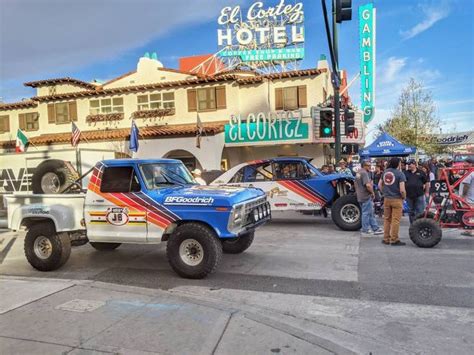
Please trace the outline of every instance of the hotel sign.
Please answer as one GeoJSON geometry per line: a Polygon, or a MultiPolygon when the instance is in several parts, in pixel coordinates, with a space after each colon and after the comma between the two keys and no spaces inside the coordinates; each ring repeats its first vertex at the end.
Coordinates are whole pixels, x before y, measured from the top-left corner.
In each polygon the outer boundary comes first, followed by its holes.
{"type": "Polygon", "coordinates": [[[280,0],[278,4],[274,6],[264,7],[263,1],[257,1],[250,5],[248,11],[243,11],[239,5],[232,7],[228,6],[222,9],[218,18],[218,24],[222,27],[217,30],[218,47],[223,47],[219,55],[223,57],[237,57],[246,62],[257,61],[292,61],[304,58],[304,50],[302,46],[304,42],[304,14],[302,2],[285,3],[285,0],[280,0]]]}
{"type": "Polygon", "coordinates": [[[247,116],[246,120],[242,120],[240,115],[232,115],[228,124],[225,125],[225,141],[226,145],[240,145],[269,144],[277,142],[286,143],[304,141],[310,140],[309,131],[309,124],[302,122],[301,112],[282,112],[266,114],[262,112],[257,114],[252,113],[247,116]]]}
{"type": "Polygon", "coordinates": [[[374,115],[375,105],[375,92],[376,44],[376,10],[371,2],[370,4],[359,6],[359,26],[360,48],[360,65],[361,97],[361,106],[363,113],[365,124],[371,121],[374,115]]]}
{"type": "Polygon", "coordinates": [[[258,61],[281,60],[289,60],[304,59],[304,48],[282,48],[280,49],[273,49],[251,50],[224,50],[218,54],[222,57],[240,57],[242,61],[246,62],[249,61],[258,61]]]}

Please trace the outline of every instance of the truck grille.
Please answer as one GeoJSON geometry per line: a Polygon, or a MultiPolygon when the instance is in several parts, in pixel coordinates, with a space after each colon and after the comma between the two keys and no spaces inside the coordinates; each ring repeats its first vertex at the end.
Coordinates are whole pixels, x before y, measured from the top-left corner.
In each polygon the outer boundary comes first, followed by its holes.
{"type": "Polygon", "coordinates": [[[243,225],[246,226],[259,223],[263,221],[271,219],[271,213],[270,204],[266,201],[266,197],[262,197],[262,198],[252,201],[248,203],[244,206],[244,213],[245,219],[243,225]]]}

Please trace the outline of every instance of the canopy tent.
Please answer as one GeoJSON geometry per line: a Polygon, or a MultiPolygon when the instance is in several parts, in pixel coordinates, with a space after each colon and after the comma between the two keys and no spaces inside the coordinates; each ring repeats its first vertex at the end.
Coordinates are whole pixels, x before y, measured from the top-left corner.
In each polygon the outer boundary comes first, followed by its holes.
{"type": "Polygon", "coordinates": [[[389,133],[384,132],[371,144],[360,151],[359,154],[362,157],[377,157],[400,156],[407,156],[416,152],[416,148],[404,145],[388,134],[389,133]]]}

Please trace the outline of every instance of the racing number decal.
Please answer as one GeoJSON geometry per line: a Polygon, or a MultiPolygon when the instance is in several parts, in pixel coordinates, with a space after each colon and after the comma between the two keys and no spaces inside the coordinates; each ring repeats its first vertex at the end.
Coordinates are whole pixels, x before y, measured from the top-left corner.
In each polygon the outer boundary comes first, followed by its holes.
{"type": "Polygon", "coordinates": [[[106,221],[110,224],[118,226],[121,226],[127,224],[129,220],[128,212],[128,208],[110,208],[107,213],[106,216],[106,221]]]}
{"type": "Polygon", "coordinates": [[[448,194],[449,192],[448,187],[445,181],[441,180],[434,180],[430,182],[430,193],[444,194],[448,194]]]}

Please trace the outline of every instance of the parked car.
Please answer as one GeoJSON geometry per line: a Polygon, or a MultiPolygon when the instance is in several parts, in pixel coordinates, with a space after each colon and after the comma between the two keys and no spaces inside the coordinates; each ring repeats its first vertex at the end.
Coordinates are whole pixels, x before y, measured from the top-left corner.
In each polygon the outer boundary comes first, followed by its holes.
{"type": "Polygon", "coordinates": [[[114,250],[123,243],[142,244],[154,244],[167,240],[167,256],[170,264],[176,273],[186,278],[202,278],[216,269],[223,253],[241,253],[252,244],[255,229],[271,219],[271,211],[264,192],[258,188],[216,187],[201,186],[196,184],[189,172],[181,161],[169,159],[151,160],[124,159],[120,160],[107,160],[97,163],[90,178],[86,193],[64,194],[13,194],[6,197],[8,213],[8,227],[16,232],[24,226],[27,230],[24,248],[27,260],[36,269],[46,271],[58,269],[68,260],[72,246],[89,243],[99,251],[114,250]]]}
{"type": "Polygon", "coordinates": [[[274,159],[257,160],[237,165],[223,174],[211,183],[212,185],[225,186],[257,187],[266,192],[272,211],[296,210],[297,211],[320,210],[324,208],[330,208],[333,221],[339,228],[349,231],[359,230],[361,225],[361,211],[354,192],[353,182],[355,178],[351,175],[339,174],[324,175],[310,163],[311,159],[300,157],[279,157],[274,159]]]}

